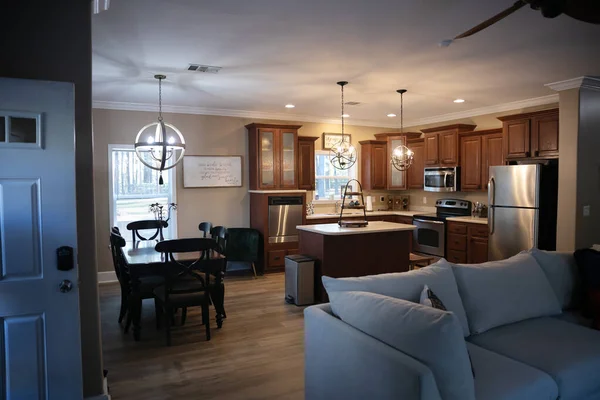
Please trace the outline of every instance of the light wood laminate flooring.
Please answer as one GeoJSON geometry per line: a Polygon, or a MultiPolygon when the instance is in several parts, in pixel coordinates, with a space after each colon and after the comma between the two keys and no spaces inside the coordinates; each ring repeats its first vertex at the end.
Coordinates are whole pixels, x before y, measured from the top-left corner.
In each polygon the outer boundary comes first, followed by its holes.
{"type": "Polygon", "coordinates": [[[131,331],[125,335],[121,326],[117,323],[120,300],[120,291],[118,283],[102,284],[100,290],[104,367],[108,372],[108,382],[113,400],[228,399],[304,399],[303,308],[284,303],[284,274],[271,274],[255,279],[248,277],[226,277],[226,296],[225,305],[227,316],[222,329],[216,329],[214,310],[211,306],[211,340],[206,342],[204,327],[200,325],[201,317],[199,307],[189,309],[185,326],[180,326],[179,316],[172,331],[172,347],[166,347],[164,331],[156,329],[153,300],[144,300],[142,315],[142,337],[140,342],[134,342],[131,331]]]}

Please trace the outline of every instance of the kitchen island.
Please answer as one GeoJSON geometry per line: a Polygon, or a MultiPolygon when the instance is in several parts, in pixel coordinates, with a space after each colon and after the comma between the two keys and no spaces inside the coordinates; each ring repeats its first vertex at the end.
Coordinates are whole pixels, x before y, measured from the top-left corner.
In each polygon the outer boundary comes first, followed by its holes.
{"type": "Polygon", "coordinates": [[[354,228],[340,228],[337,223],[297,226],[299,237],[299,253],[315,258],[315,301],[327,302],[328,298],[321,282],[321,276],[325,275],[333,277],[352,277],[395,272],[408,272],[412,233],[416,226],[406,224],[378,221],[372,221],[366,227],[354,228]]]}

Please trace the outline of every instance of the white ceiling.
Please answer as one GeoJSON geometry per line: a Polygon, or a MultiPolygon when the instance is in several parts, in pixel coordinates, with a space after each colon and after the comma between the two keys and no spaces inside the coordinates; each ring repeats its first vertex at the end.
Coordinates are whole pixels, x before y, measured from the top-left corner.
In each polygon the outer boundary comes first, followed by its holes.
{"type": "Polygon", "coordinates": [[[551,21],[527,7],[481,33],[445,48],[438,47],[437,42],[462,32],[512,4],[513,0],[495,1],[461,0],[112,0],[110,9],[93,17],[93,98],[97,105],[115,107],[114,102],[155,105],[157,101],[157,83],[152,77],[157,72],[169,76],[163,87],[163,104],[198,109],[219,114],[253,113],[257,115],[319,120],[340,118],[339,88],[335,81],[348,80],[345,100],[362,102],[361,106],[347,107],[351,124],[378,124],[385,127],[399,124],[399,117],[392,120],[385,115],[392,112],[399,115],[400,99],[394,90],[405,87],[405,122],[429,117],[551,95],[552,91],[543,84],[585,75],[600,75],[600,27],[561,16],[551,21]],[[185,71],[190,62],[224,67],[218,75],[185,71]],[[451,101],[458,97],[468,100],[461,105],[451,101]],[[297,105],[292,111],[283,108],[288,102],[297,105]]]}

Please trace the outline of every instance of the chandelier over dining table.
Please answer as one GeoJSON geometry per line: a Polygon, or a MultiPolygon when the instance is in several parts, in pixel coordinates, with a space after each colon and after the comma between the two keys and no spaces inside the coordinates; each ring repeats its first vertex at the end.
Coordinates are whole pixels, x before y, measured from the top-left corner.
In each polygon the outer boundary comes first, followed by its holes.
{"type": "Polygon", "coordinates": [[[185,151],[185,140],[182,134],[174,125],[164,122],[162,111],[162,80],[166,79],[166,76],[158,74],[153,77],[159,81],[159,113],[157,122],[151,123],[142,127],[136,137],[134,146],[136,154],[141,162],[146,166],[152,169],[159,171],[159,184],[163,184],[162,172],[176,166],[183,158],[185,151]]]}

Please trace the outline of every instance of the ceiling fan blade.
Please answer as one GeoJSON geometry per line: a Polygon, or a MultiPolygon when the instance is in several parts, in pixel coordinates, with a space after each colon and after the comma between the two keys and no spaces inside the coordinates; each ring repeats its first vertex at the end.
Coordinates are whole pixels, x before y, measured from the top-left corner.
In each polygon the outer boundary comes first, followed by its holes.
{"type": "Polygon", "coordinates": [[[471,29],[457,36],[453,40],[465,38],[477,33],[486,28],[496,23],[501,20],[525,6],[527,2],[523,0],[518,0],[512,6],[489,19],[483,22],[471,29]]]}
{"type": "Polygon", "coordinates": [[[595,24],[600,24],[600,2],[597,0],[570,0],[565,2],[563,13],[573,18],[581,21],[590,23],[595,24]]]}

